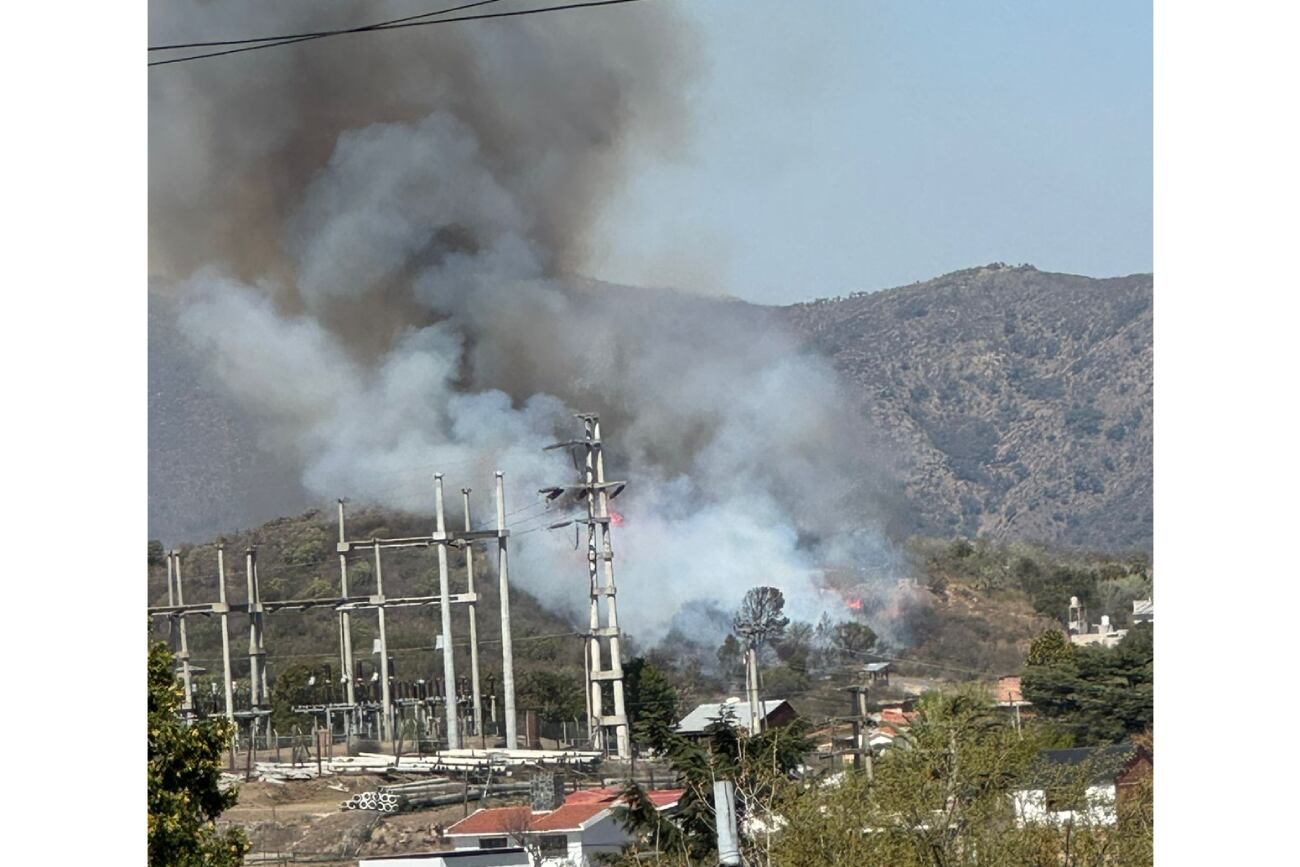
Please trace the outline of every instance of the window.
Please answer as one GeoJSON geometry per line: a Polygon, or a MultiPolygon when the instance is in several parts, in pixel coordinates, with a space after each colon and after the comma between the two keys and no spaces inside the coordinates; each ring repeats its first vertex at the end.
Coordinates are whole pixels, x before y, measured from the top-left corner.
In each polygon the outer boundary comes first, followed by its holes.
{"type": "Polygon", "coordinates": [[[502,849],[507,847],[507,837],[503,836],[498,836],[494,837],[479,837],[479,849],[502,849]]]}
{"type": "Polygon", "coordinates": [[[538,840],[540,854],[544,857],[567,855],[568,845],[567,835],[561,834],[549,834],[547,835],[541,835],[538,840]]]}

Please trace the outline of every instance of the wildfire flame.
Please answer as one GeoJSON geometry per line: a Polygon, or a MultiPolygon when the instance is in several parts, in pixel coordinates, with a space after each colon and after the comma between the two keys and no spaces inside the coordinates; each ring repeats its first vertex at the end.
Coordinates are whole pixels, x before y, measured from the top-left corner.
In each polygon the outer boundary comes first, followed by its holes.
{"type": "Polygon", "coordinates": [[[863,601],[859,598],[851,598],[845,601],[848,609],[855,611],[860,611],[863,607],[863,601]]]}
{"type": "Polygon", "coordinates": [[[624,517],[619,513],[611,509],[609,512],[610,523],[614,526],[622,526],[624,522],[624,517]]]}

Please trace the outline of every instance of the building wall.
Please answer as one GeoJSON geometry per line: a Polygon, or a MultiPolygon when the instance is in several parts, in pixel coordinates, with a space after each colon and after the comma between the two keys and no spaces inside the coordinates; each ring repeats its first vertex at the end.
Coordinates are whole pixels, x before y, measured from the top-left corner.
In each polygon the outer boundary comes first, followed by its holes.
{"type": "Polygon", "coordinates": [[[766,723],[767,727],[782,727],[790,724],[797,717],[797,713],[789,704],[783,704],[775,709],[767,718],[766,723]]]}
{"type": "Polygon", "coordinates": [[[1114,784],[1090,785],[1086,792],[1087,809],[1078,811],[1048,811],[1046,793],[1043,789],[1025,790],[1014,793],[1013,798],[1017,820],[1021,824],[1047,823],[1061,825],[1071,822],[1077,824],[1100,825],[1114,825],[1116,821],[1114,784]]]}
{"type": "Polygon", "coordinates": [[[486,850],[480,853],[470,854],[458,854],[447,859],[438,853],[396,858],[368,859],[361,859],[358,867],[512,867],[530,864],[526,852],[503,850],[486,850]]]}

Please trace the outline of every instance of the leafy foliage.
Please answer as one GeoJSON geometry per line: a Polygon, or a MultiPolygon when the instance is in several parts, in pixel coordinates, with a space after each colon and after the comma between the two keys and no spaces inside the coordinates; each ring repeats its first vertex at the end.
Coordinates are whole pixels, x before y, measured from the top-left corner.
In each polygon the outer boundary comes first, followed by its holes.
{"type": "MultiPolygon", "coordinates": [[[[750,816],[771,827],[775,822],[771,810],[777,788],[790,780],[811,748],[805,724],[800,721],[749,737],[742,736],[729,706],[721,718],[710,723],[703,739],[697,741],[673,734],[668,738],[667,751],[672,769],[685,790],[674,817],[675,831],[666,832],[661,819],[644,808],[642,792],[632,793],[635,783],[628,787],[631,803],[616,810],[618,819],[637,839],[612,863],[630,865],[652,862],[688,865],[716,865],[716,831],[713,783],[716,779],[730,779],[736,784],[738,824],[750,816]]],[[[749,864],[755,844],[744,844],[750,851],[741,851],[749,864]]]]}
{"type": "MultiPolygon", "coordinates": [[[[1153,629],[1149,624],[1133,627],[1116,648],[1076,647],[1068,654],[1049,650],[1045,643],[1036,656],[1031,649],[1031,658],[1022,675],[1022,688],[1026,699],[1033,703],[1035,711],[1062,733],[1070,735],[1080,744],[1112,743],[1151,729],[1153,722],[1153,629]]],[[[1049,641],[1045,634],[1039,641],[1049,641]]]]}
{"type": "Polygon", "coordinates": [[[665,749],[677,718],[678,704],[677,690],[663,671],[643,657],[635,657],[624,665],[624,683],[627,709],[633,737],[638,744],[643,744],[657,751],[665,749]]]}
{"type": "MultiPolygon", "coordinates": [[[[829,779],[784,785],[777,806],[787,823],[774,839],[769,863],[786,867],[810,867],[824,865],[890,864],[905,867],[1067,864],[1128,865],[1150,863],[1150,822],[1123,821],[1117,830],[1083,816],[1068,826],[1015,822],[1013,794],[1043,773],[1035,758],[1046,743],[1031,729],[1017,734],[1004,715],[993,713],[986,696],[974,689],[951,694],[929,693],[918,704],[919,715],[902,748],[891,749],[875,763],[874,774],[852,773],[829,779]]],[[[1053,788],[1083,786],[1088,768],[1073,768],[1051,774],[1053,788]]],[[[1139,797],[1125,809],[1139,815],[1143,808],[1139,797]]]]}
{"type": "Polygon", "coordinates": [[[834,646],[838,649],[848,663],[861,662],[863,656],[871,650],[877,639],[876,633],[865,624],[858,621],[846,621],[836,625],[832,631],[832,638],[834,646]]]}
{"type": "Polygon", "coordinates": [[[526,673],[519,680],[517,686],[518,705],[522,709],[536,710],[540,718],[546,722],[557,723],[565,720],[582,719],[586,717],[586,701],[581,684],[581,677],[570,673],[558,671],[534,670],[526,673]]]}
{"type": "Polygon", "coordinates": [[[1070,665],[1074,660],[1073,647],[1065,633],[1058,629],[1052,629],[1045,632],[1032,642],[1027,658],[1027,664],[1031,666],[1070,665]]]}
{"type": "Polygon", "coordinates": [[[223,718],[209,718],[187,725],[176,715],[182,703],[182,692],[174,675],[172,655],[163,643],[150,646],[148,662],[148,854],[150,867],[234,867],[241,864],[249,845],[241,829],[216,830],[215,819],[238,800],[236,790],[222,792],[218,786],[223,754],[233,735],[232,725],[223,718]]]}

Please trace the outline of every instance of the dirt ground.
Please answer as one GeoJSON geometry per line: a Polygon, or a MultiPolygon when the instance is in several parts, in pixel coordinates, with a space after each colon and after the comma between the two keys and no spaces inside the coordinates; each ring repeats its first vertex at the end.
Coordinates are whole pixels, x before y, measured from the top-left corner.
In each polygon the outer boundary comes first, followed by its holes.
{"type": "Polygon", "coordinates": [[[339,804],[355,793],[375,790],[378,786],[403,781],[395,778],[369,775],[327,777],[304,781],[287,781],[281,784],[258,781],[239,783],[239,803],[222,815],[223,822],[244,827],[253,846],[247,863],[310,863],[340,867],[357,865],[360,857],[428,852],[450,848],[450,842],[443,838],[441,831],[481,806],[493,806],[513,802],[503,799],[391,814],[369,811],[342,811],[339,804]]]}

